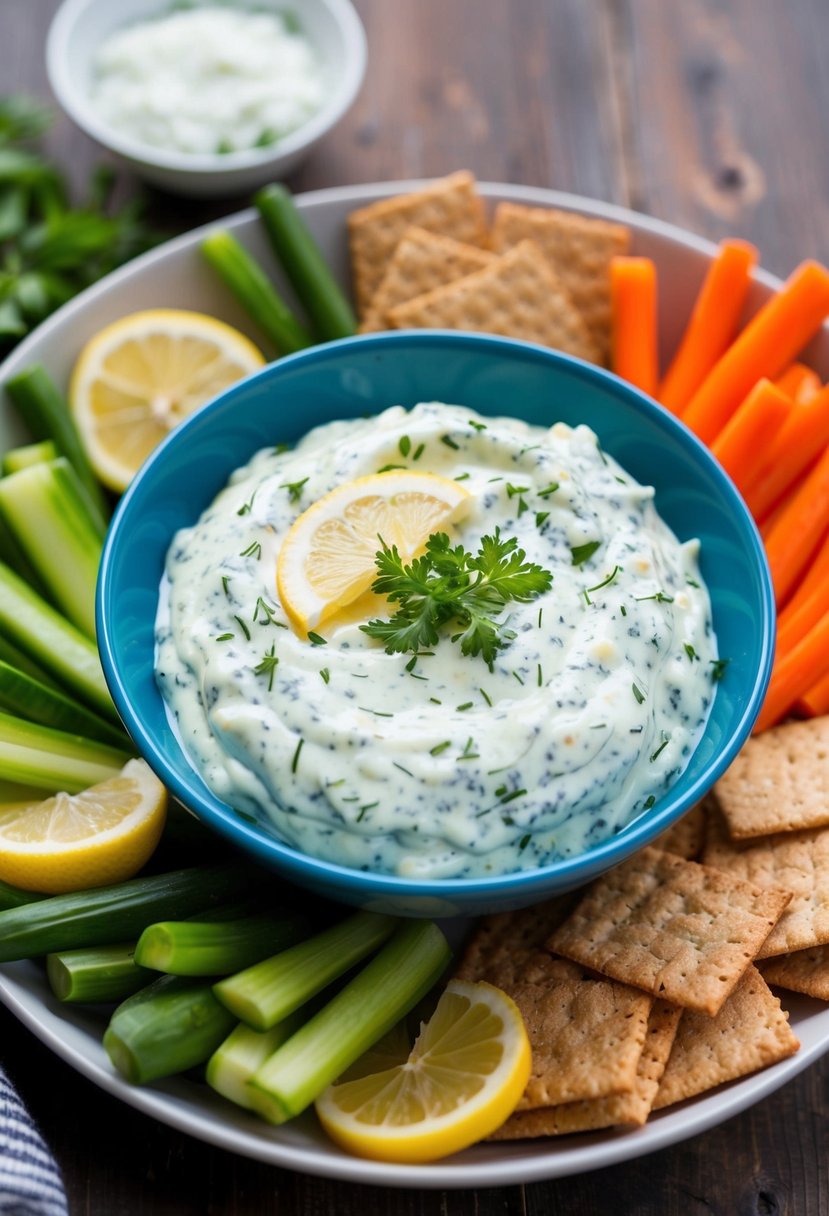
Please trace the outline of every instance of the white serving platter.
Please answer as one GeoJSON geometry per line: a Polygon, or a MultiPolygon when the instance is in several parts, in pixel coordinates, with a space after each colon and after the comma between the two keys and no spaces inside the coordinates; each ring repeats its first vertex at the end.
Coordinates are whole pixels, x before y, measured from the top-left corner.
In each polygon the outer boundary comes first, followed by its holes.
{"type": "MultiPolygon", "coordinates": [[[[787,993],[784,1002],[802,1047],[796,1055],[765,1070],[653,1116],[644,1127],[524,1142],[481,1144],[441,1162],[423,1166],[392,1165],[349,1157],[328,1141],[311,1114],[275,1129],[215,1095],[208,1087],[182,1078],[142,1088],[130,1086],[114,1071],[100,1043],[106,1019],[93,1009],[61,1006],[52,995],[41,967],[31,961],[0,966],[0,1000],[44,1043],[91,1081],[147,1115],[207,1142],[276,1166],[349,1181],[407,1188],[468,1188],[512,1185],[575,1174],[614,1165],[660,1149],[705,1131],[766,1097],[829,1050],[829,1006],[787,993]]],[[[19,345],[0,370],[0,384],[26,366],[39,361],[62,387],[83,344],[106,324],[127,313],[151,307],[179,307],[208,312],[237,326],[258,343],[263,341],[199,256],[199,242],[211,225],[172,240],[117,271],[67,304],[19,345]]],[[[505,199],[541,206],[554,206],[630,225],[634,252],[655,258],[659,274],[662,359],[675,348],[715,245],[682,230],[621,208],[545,189],[482,183],[479,190],[492,203],[505,199]]],[[[321,190],[297,197],[298,205],[338,277],[347,278],[346,216],[350,210],[379,198],[416,189],[422,182],[398,182],[321,190]]],[[[291,297],[276,268],[255,212],[248,209],[220,222],[234,232],[291,297]]],[[[22,441],[25,435],[6,402],[0,415],[0,451],[22,441]]],[[[829,374],[829,329],[825,328],[804,356],[826,379],[829,374]]],[[[759,271],[748,307],[753,313],[780,281],[759,271]]]]}

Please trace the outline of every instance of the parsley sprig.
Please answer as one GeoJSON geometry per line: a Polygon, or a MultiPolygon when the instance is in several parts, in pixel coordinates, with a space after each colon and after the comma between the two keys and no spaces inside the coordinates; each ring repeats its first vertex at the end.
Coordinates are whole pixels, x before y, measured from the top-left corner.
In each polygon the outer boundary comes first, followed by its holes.
{"type": "Polygon", "coordinates": [[[422,650],[437,643],[441,627],[451,623],[459,626],[451,641],[459,642],[463,655],[481,656],[491,669],[498,649],[506,646],[516,636],[499,615],[509,602],[527,603],[550,588],[553,574],[534,563],[528,561],[516,538],[502,538],[497,527],[493,535],[482,537],[476,555],[466,550],[462,544],[452,547],[448,535],[439,531],[428,538],[425,554],[406,565],[395,546],[389,547],[383,541],[375,559],[379,573],[371,588],[399,606],[390,620],[375,619],[360,627],[365,633],[384,642],[388,654],[422,650]]]}

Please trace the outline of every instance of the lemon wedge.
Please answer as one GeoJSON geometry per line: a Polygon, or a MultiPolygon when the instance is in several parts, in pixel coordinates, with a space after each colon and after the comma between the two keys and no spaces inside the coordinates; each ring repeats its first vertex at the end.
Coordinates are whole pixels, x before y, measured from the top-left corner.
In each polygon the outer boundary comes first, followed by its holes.
{"type": "Polygon", "coordinates": [[[423,1027],[407,1061],[331,1085],[316,1102],[317,1115],[333,1141],[356,1155],[389,1161],[412,1163],[431,1161],[458,1151],[491,1134],[514,1111],[530,1076],[531,1049],[521,1014],[509,996],[490,984],[453,980],[448,984],[430,1021],[423,1027]]]}
{"type": "Polygon", "coordinates": [[[143,760],[129,760],[120,773],[78,794],[59,793],[39,803],[7,806],[0,810],[0,879],[23,889],[56,894],[109,884],[129,878],[141,868],[156,848],[166,818],[167,792],[143,760]]]}
{"type": "Polygon", "coordinates": [[[379,536],[390,547],[395,545],[405,561],[410,560],[432,534],[462,516],[473,496],[459,483],[434,474],[395,470],[390,472],[370,475],[340,485],[313,504],[294,521],[284,538],[277,563],[277,590],[285,611],[298,629],[307,632],[348,605],[368,589],[377,574],[375,556],[379,548],[379,536]]]}
{"type": "Polygon", "coordinates": [[[85,451],[98,477],[113,490],[123,491],[145,458],[178,423],[225,388],[265,364],[263,355],[242,333],[208,315],[182,310],[155,309],[131,314],[108,325],[87,343],[79,356],[72,375],[69,392],[70,405],[85,451]]]}

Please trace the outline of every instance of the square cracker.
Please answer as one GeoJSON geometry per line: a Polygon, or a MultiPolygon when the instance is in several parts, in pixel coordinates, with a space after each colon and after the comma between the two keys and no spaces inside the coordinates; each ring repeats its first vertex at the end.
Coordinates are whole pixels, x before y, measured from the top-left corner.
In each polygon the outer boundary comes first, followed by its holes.
{"type": "Polygon", "coordinates": [[[645,1123],[659,1087],[660,1080],[668,1060],[682,1010],[663,1001],[655,1001],[651,1010],[644,1046],[638,1063],[633,1089],[628,1093],[602,1098],[573,1102],[527,1111],[517,1111],[489,1138],[495,1140],[518,1139],[586,1131],[627,1124],[637,1126],[645,1123]]]}
{"type": "Polygon", "coordinates": [[[732,838],[746,838],[829,825],[829,716],[780,725],[748,740],[728,770],[714,788],[732,838]]]}
{"type": "Polygon", "coordinates": [[[583,968],[568,961],[553,958],[541,948],[545,939],[570,911],[575,897],[567,896],[525,909],[484,918],[467,946],[457,974],[467,981],[485,980],[503,989],[516,1001],[527,1027],[533,1058],[531,1077],[519,1108],[523,1109],[631,1091],[647,1025],[651,998],[629,987],[586,974],[583,968]]]}
{"type": "Polygon", "coordinates": [[[791,899],[787,892],[770,890],[651,847],[647,848],[595,882],[568,920],[551,937],[548,948],[624,983],[632,984],[678,1005],[714,1016],[734,989],[791,899]]]}
{"type": "Polygon", "coordinates": [[[389,328],[387,314],[390,309],[434,289],[481,269],[494,259],[495,255],[480,248],[412,226],[406,230],[396,248],[363,320],[359,327],[360,332],[375,332],[389,328]]]}
{"type": "Polygon", "coordinates": [[[829,828],[779,834],[735,842],[728,835],[722,815],[716,814],[709,818],[704,863],[762,887],[782,889],[792,893],[791,901],[756,956],[762,959],[829,943],[829,828]]]}
{"type": "Polygon", "coordinates": [[[654,847],[689,860],[697,860],[702,852],[705,839],[706,821],[709,808],[712,804],[710,795],[690,809],[677,823],[657,837],[653,843],[654,847]]]}
{"type": "Polygon", "coordinates": [[[767,959],[759,967],[767,983],[792,991],[801,993],[823,1001],[829,1001],[829,945],[822,945],[767,959]]]}
{"type": "Polygon", "coordinates": [[[630,230],[622,225],[557,210],[503,202],[496,209],[492,235],[493,248],[501,252],[528,238],[537,243],[583,317],[597,347],[601,360],[606,363],[610,356],[611,329],[610,262],[614,256],[626,254],[630,247],[630,230]]]}
{"type": "Polygon", "coordinates": [[[654,1111],[694,1096],[725,1082],[747,1075],[795,1053],[800,1045],[788,1024],[788,1017],[756,968],[752,967],[716,1017],[712,1018],[687,1010],[683,1013],[671,1053],[653,1105],[654,1111]]]}
{"type": "Polygon", "coordinates": [[[579,312],[533,242],[525,240],[481,270],[389,310],[388,316],[393,326],[399,328],[447,328],[492,333],[536,342],[594,362],[598,360],[598,350],[579,312]]]}
{"type": "Polygon", "coordinates": [[[393,251],[406,230],[413,225],[477,246],[487,246],[488,238],[482,201],[476,193],[474,176],[467,171],[461,171],[434,182],[424,189],[415,193],[384,199],[354,211],[349,215],[348,225],[356,303],[360,317],[365,314],[385,272],[393,251]]]}

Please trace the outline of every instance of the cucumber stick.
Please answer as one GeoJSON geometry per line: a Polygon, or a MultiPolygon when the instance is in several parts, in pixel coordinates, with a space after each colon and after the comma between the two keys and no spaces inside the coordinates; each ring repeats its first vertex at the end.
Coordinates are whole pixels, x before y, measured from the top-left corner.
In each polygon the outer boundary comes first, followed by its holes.
{"type": "Polygon", "coordinates": [[[41,684],[53,689],[58,689],[58,684],[38,665],[34,662],[21,650],[10,643],[7,638],[0,635],[0,660],[20,672],[29,676],[41,684]]]}
{"type": "Polygon", "coordinates": [[[12,531],[6,523],[4,518],[0,514],[0,560],[16,572],[30,586],[40,594],[47,595],[47,589],[40,579],[34,567],[12,531]]]}
{"type": "Polygon", "coordinates": [[[0,710],[40,725],[75,734],[119,748],[132,748],[129,739],[125,733],[62,693],[36,680],[0,658],[0,710]]]}
{"type": "Polygon", "coordinates": [[[22,650],[36,663],[43,666],[61,685],[77,695],[84,702],[114,721],[119,721],[106,684],[95,644],[33,591],[7,566],[0,561],[0,633],[22,650]]]}
{"type": "Polygon", "coordinates": [[[95,638],[95,589],[103,542],[103,533],[90,511],[86,495],[75,471],[64,456],[54,461],[33,464],[0,480],[0,510],[8,527],[24,550],[49,592],[51,598],[71,622],[91,638],[95,638]]]}
{"type": "Polygon", "coordinates": [[[134,942],[117,945],[76,949],[49,954],[46,960],[47,976],[54,995],[63,1002],[83,1003],[119,1002],[153,981],[156,976],[137,965],[134,960],[134,942]]]}
{"type": "Polygon", "coordinates": [[[136,939],[146,926],[161,918],[176,919],[203,912],[249,894],[255,883],[250,864],[228,863],[219,865],[196,867],[133,879],[106,887],[50,897],[0,912],[0,963],[84,947],[113,944],[136,939]]]}
{"type": "Polygon", "coordinates": [[[57,458],[59,454],[55,445],[50,439],[8,450],[2,458],[2,471],[4,475],[15,473],[34,464],[51,461],[57,458]]]}

